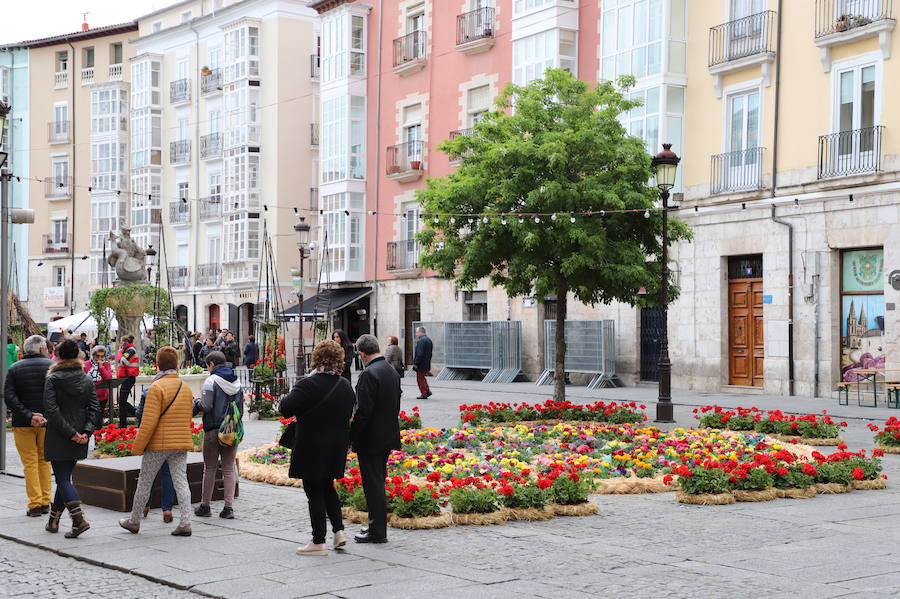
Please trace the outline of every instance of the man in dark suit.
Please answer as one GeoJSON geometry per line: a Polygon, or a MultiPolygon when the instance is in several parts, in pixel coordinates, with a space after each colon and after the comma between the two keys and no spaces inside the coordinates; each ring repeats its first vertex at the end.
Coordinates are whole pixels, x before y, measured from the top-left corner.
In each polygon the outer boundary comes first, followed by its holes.
{"type": "Polygon", "coordinates": [[[360,471],[368,509],[369,526],[354,537],[356,541],[362,543],[386,543],[387,511],[385,492],[385,481],[387,470],[387,461],[391,450],[401,448],[398,416],[400,409],[400,379],[398,373],[381,355],[377,338],[371,335],[361,335],[357,341],[356,346],[365,367],[359,376],[356,388],[357,398],[357,410],[351,426],[351,443],[358,456],[360,471]]]}
{"type": "Polygon", "coordinates": [[[416,399],[428,399],[432,394],[425,375],[430,371],[431,365],[433,346],[432,340],[427,336],[425,328],[420,326],[416,329],[415,334],[417,338],[414,350],[413,367],[416,373],[416,380],[421,394],[416,399]]]}

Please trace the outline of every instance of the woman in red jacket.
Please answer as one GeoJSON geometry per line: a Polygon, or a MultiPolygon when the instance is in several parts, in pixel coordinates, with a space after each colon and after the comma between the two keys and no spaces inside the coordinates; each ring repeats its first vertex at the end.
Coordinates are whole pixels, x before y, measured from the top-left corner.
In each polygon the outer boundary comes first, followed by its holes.
{"type": "Polygon", "coordinates": [[[128,402],[128,398],[139,374],[140,359],[135,348],[133,335],[125,335],[120,340],[120,351],[117,355],[117,363],[116,378],[124,379],[120,387],[118,400],[119,410],[119,423],[122,428],[127,427],[127,417],[135,415],[135,409],[128,402]]]}
{"type": "Polygon", "coordinates": [[[111,364],[105,360],[106,351],[104,346],[96,345],[91,352],[90,360],[84,363],[84,370],[90,377],[94,383],[96,390],[97,398],[100,406],[98,428],[103,422],[108,403],[109,394],[109,390],[97,388],[104,380],[112,379],[112,371],[111,364]]]}

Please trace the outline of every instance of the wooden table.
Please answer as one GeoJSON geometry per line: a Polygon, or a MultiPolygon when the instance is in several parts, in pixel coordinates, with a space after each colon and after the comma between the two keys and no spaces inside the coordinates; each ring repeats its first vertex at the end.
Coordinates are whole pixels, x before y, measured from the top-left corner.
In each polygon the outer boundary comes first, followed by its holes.
{"type": "MultiPolygon", "coordinates": [[[[864,407],[877,407],[877,401],[878,393],[877,389],[878,381],[878,376],[881,375],[882,381],[886,383],[886,379],[885,374],[891,372],[900,372],[900,369],[855,369],[854,373],[862,376],[863,378],[857,382],[861,384],[865,382],[872,382],[873,402],[873,406],[863,406],[864,407]]],[[[862,406],[862,405],[858,394],[858,405],[862,406]]],[[[890,392],[890,390],[886,390],[886,394],[890,392]]],[[[890,403],[890,398],[888,397],[890,403]]]]}
{"type": "MultiPolygon", "coordinates": [[[[85,504],[122,512],[131,512],[142,457],[137,456],[85,460],[78,463],[73,474],[73,483],[81,499],[85,504]]],[[[187,474],[192,503],[198,503],[201,498],[203,467],[202,455],[197,452],[188,452],[187,474]]],[[[213,500],[223,499],[224,495],[222,471],[218,467],[213,500]]],[[[160,507],[161,493],[161,484],[158,477],[151,492],[151,507],[160,507]]],[[[236,480],[235,496],[238,496],[238,485],[236,480]]]]}

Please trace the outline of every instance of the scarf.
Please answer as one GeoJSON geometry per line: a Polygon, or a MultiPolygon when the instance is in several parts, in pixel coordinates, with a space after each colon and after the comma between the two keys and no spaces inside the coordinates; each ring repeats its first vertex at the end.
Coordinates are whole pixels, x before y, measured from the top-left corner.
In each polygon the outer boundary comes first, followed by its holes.
{"type": "MultiPolygon", "coordinates": [[[[151,384],[155,382],[164,376],[175,373],[176,375],[178,371],[177,369],[168,369],[170,370],[161,371],[156,374],[151,384]]],[[[143,403],[149,390],[150,386],[148,384],[144,389],[141,395],[141,402],[143,403]]]]}
{"type": "Polygon", "coordinates": [[[326,374],[339,376],[342,374],[343,370],[339,368],[331,370],[327,370],[323,367],[319,367],[315,372],[322,374],[326,374]]]}
{"type": "Polygon", "coordinates": [[[100,370],[100,363],[99,363],[91,359],[90,364],[90,368],[88,373],[94,383],[102,382],[102,378],[100,370]]]}

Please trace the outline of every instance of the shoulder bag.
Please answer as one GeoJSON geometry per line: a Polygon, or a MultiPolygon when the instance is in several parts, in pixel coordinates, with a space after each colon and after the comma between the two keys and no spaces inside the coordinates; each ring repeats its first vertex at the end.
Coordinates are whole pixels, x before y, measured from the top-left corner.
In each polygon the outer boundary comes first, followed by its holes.
{"type": "Polygon", "coordinates": [[[310,409],[298,416],[286,426],[284,431],[279,439],[279,445],[286,448],[294,450],[296,439],[297,421],[313,412],[325,403],[341,383],[342,377],[338,376],[338,380],[326,395],[310,409]]]}

